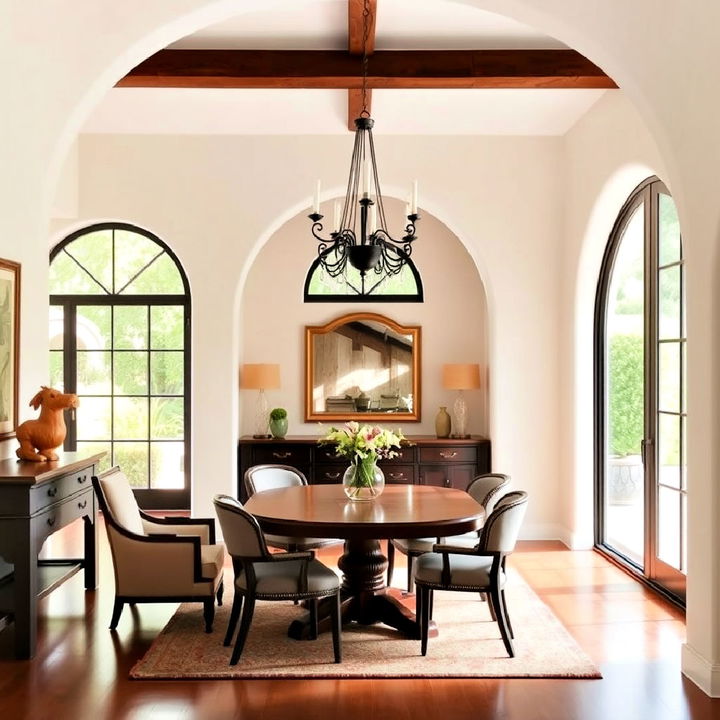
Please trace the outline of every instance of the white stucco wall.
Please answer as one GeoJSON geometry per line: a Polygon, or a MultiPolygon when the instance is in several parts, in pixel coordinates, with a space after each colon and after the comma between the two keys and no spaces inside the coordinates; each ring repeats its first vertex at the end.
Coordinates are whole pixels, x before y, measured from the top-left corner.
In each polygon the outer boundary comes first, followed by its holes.
{"type": "MultiPolygon", "coordinates": [[[[584,0],[461,0],[466,4],[505,14],[532,25],[574,47],[602,67],[617,81],[656,140],[678,208],[687,252],[688,306],[688,410],[693,428],[689,438],[688,468],[693,482],[689,505],[688,640],[683,653],[683,670],[708,693],[720,696],[720,618],[716,612],[720,591],[720,488],[714,478],[720,473],[720,350],[717,332],[720,289],[717,283],[719,206],[716,197],[715,179],[720,158],[720,136],[716,128],[720,99],[715,69],[720,65],[720,46],[717,42],[720,5],[712,0],[659,4],[654,0],[584,0]]],[[[47,253],[49,208],[60,166],[83,118],[107,88],[136,63],[184,34],[229,15],[249,10],[264,0],[127,0],[124,4],[78,0],[71,5],[60,0],[2,1],[0,31],[0,63],[11,70],[3,85],[4,112],[0,114],[0,255],[23,263],[21,397],[27,397],[48,376],[44,328],[47,306],[47,253]]],[[[519,358],[525,342],[492,327],[495,306],[503,307],[502,289],[518,277],[508,268],[529,266],[536,258],[522,254],[513,258],[511,247],[506,253],[506,272],[491,278],[486,271],[492,260],[470,249],[486,283],[491,323],[491,367],[500,367],[503,357],[519,358]]],[[[520,421],[522,437],[537,419],[516,416],[521,397],[537,400],[540,365],[530,360],[521,368],[495,379],[511,401],[500,406],[497,393],[491,399],[491,434],[520,421]]],[[[213,422],[214,432],[194,436],[211,462],[202,472],[207,478],[231,477],[235,460],[227,454],[235,439],[237,407],[212,389],[204,401],[230,423],[213,422]]],[[[226,301],[235,289],[224,275],[195,306],[205,316],[218,315],[213,324],[196,328],[195,344],[209,347],[219,332],[232,335],[235,325],[226,301]]],[[[453,198],[432,212],[445,220],[462,240],[478,228],[482,237],[494,234],[492,225],[478,224],[470,205],[453,198]]],[[[263,238],[275,228],[257,222],[270,214],[253,212],[236,220],[237,234],[231,239],[244,247],[253,238],[263,238]]],[[[233,383],[240,348],[229,357],[217,357],[212,366],[221,387],[233,383]]],[[[529,315],[539,323],[538,333],[559,327],[561,313],[528,306],[529,315]]],[[[517,440],[495,445],[498,463],[532,451],[517,440]]],[[[222,257],[208,252],[208,269],[238,261],[236,246],[229,242],[222,257]]],[[[280,205],[288,209],[285,216],[272,215],[279,224],[303,208],[297,188],[280,205]]],[[[545,469],[558,453],[542,447],[534,467],[545,469]]],[[[556,378],[546,392],[556,390],[561,366],[558,356],[546,370],[556,378]]],[[[165,200],[176,204],[194,199],[185,192],[165,200]]],[[[324,160],[318,155],[311,173],[324,172],[324,160]]],[[[160,234],[177,236],[172,226],[153,229],[160,234]]],[[[153,179],[160,189],[168,179],[156,172],[153,179]]],[[[299,188],[308,178],[292,177],[291,187],[299,188]]],[[[218,228],[215,217],[205,229],[211,233],[218,228]]],[[[181,232],[195,233],[198,228],[181,226],[181,232]]],[[[438,13],[450,0],[438,0],[438,13]]],[[[429,196],[442,197],[441,185],[429,196]]],[[[123,207],[108,211],[117,216],[123,207]]],[[[537,268],[549,266],[546,258],[537,268]]]]}

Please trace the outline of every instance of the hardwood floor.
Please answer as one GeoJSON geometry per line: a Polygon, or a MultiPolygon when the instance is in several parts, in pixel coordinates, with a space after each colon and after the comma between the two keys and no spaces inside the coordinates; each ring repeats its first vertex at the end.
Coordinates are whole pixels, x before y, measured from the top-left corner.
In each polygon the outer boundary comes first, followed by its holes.
{"type": "MultiPolygon", "coordinates": [[[[12,625],[0,634],[0,720],[59,720],[150,719],[156,720],[233,718],[275,720],[302,718],[324,720],[362,718],[404,720],[428,719],[579,720],[611,719],[698,720],[720,717],[720,700],[711,700],[680,674],[680,645],[684,639],[683,615],[594,552],[571,552],[558,542],[522,543],[510,560],[602,669],[603,680],[439,680],[371,680],[129,681],[128,669],[143,654],[174,611],[174,605],[141,605],[132,613],[126,609],[115,635],[108,630],[113,598],[112,566],[103,530],[100,585],[97,593],[84,593],[81,575],[77,575],[41,602],[38,653],[32,661],[12,660],[12,625]]],[[[74,525],[52,536],[46,553],[57,556],[80,553],[80,527],[74,525]]],[[[405,577],[404,556],[398,556],[394,583],[402,587],[405,577]]],[[[333,563],[339,548],[323,552],[320,559],[333,563]]]]}

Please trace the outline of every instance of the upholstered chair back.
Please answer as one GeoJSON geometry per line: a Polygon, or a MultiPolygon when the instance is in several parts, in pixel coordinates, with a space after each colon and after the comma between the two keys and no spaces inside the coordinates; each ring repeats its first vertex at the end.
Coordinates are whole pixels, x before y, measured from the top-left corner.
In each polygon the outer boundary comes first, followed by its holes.
{"type": "Polygon", "coordinates": [[[525,491],[515,491],[505,495],[497,502],[493,511],[487,519],[481,533],[479,545],[480,550],[495,552],[509,553],[514,550],[527,507],[528,497],[525,491]]]}
{"type": "Polygon", "coordinates": [[[256,519],[246,511],[236,499],[226,495],[216,495],[213,501],[221,528],[228,553],[234,557],[261,558],[269,555],[263,534],[256,519]]]}
{"type": "Polygon", "coordinates": [[[146,535],[139,509],[127,477],[121,470],[117,469],[99,477],[99,483],[108,509],[116,523],[131,532],[140,535],[146,535]]]}
{"type": "Polygon", "coordinates": [[[486,512],[486,518],[490,515],[494,508],[497,501],[501,496],[501,490],[509,484],[510,480],[509,476],[499,473],[488,473],[476,477],[468,486],[467,491],[475,500],[483,506],[486,512]]]}
{"type": "Polygon", "coordinates": [[[307,481],[302,472],[290,466],[280,465],[256,465],[247,470],[244,477],[245,487],[248,497],[256,493],[274,489],[303,485],[307,485],[307,481]]]}

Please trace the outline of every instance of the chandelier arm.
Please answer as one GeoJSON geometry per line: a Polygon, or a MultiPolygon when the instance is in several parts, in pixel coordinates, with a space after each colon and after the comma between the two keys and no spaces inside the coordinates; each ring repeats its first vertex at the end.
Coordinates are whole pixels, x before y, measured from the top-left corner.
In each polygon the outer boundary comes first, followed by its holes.
{"type": "Polygon", "coordinates": [[[383,199],[378,175],[375,151],[374,141],[372,129],[368,129],[368,142],[370,150],[371,161],[373,177],[375,189],[375,200],[377,207],[377,213],[379,220],[380,227],[387,233],[387,223],[385,215],[383,199]]]}

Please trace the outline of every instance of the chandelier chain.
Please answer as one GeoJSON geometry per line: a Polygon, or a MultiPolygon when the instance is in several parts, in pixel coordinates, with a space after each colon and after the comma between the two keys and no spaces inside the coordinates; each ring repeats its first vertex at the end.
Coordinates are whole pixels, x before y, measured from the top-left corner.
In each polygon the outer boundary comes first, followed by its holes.
{"type": "Polygon", "coordinates": [[[369,0],[364,0],[363,17],[363,47],[361,67],[362,67],[362,110],[360,114],[361,117],[371,117],[367,107],[367,78],[369,62],[368,60],[367,47],[369,40],[370,24],[369,19],[370,15],[369,0]]]}

